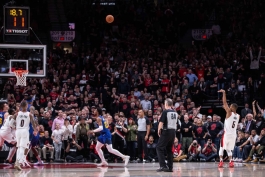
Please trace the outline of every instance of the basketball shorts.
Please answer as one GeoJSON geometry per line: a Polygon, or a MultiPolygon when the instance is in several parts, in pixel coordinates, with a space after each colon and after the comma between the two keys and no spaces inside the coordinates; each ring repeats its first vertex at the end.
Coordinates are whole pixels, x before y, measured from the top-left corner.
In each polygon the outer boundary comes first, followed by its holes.
{"type": "Polygon", "coordinates": [[[16,143],[16,138],[14,133],[9,131],[0,131],[0,146],[2,146],[5,140],[7,143],[14,144],[16,143]]]}
{"type": "Polygon", "coordinates": [[[223,147],[224,150],[230,151],[234,150],[236,140],[237,136],[236,135],[232,135],[224,134],[222,137],[220,144],[220,147],[223,147]]]}
{"type": "Polygon", "coordinates": [[[104,144],[108,144],[108,145],[112,144],[112,141],[110,137],[104,135],[100,135],[97,139],[100,143],[104,144]]]}
{"type": "Polygon", "coordinates": [[[22,129],[17,129],[16,131],[17,147],[21,147],[28,148],[29,146],[29,131],[25,129],[26,130],[22,129]]]}

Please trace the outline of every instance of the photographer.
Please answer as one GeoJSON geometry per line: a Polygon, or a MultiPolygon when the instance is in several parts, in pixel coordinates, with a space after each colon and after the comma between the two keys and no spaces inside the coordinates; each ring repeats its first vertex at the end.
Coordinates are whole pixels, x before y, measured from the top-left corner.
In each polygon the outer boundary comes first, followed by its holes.
{"type": "Polygon", "coordinates": [[[193,141],[189,147],[188,150],[188,154],[189,156],[188,161],[197,161],[198,159],[199,154],[201,150],[201,146],[197,143],[197,140],[193,140],[193,141]]]}
{"type": "Polygon", "coordinates": [[[73,139],[69,139],[68,142],[68,144],[66,150],[66,161],[69,162],[82,162],[83,160],[83,155],[81,154],[82,148],[81,146],[76,143],[73,139]]]}
{"type": "Polygon", "coordinates": [[[201,154],[199,154],[199,157],[207,162],[210,162],[211,161],[218,156],[217,153],[217,149],[215,145],[216,144],[213,144],[211,139],[208,139],[207,143],[205,144],[203,149],[202,150],[201,154]]]}
{"type": "Polygon", "coordinates": [[[96,139],[91,139],[90,152],[90,154],[89,157],[90,155],[90,159],[93,163],[93,161],[96,163],[100,161],[100,158],[96,150],[96,139]]]}

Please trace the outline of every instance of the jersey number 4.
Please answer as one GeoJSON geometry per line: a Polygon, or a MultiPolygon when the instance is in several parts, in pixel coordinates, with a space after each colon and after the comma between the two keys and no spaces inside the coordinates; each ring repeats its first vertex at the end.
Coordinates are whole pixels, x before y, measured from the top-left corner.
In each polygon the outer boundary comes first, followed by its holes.
{"type": "Polygon", "coordinates": [[[21,120],[20,127],[23,127],[24,125],[24,120],[21,120]]]}

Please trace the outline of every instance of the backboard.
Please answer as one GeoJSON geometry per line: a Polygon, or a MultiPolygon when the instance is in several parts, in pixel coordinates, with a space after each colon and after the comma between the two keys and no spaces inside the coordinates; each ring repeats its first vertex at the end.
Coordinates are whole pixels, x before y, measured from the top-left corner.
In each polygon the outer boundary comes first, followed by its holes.
{"type": "Polygon", "coordinates": [[[45,77],[46,75],[46,56],[47,58],[46,49],[46,45],[42,45],[12,44],[0,44],[0,77],[15,77],[13,71],[18,69],[23,70],[28,70],[29,72],[27,77],[45,77]]]}

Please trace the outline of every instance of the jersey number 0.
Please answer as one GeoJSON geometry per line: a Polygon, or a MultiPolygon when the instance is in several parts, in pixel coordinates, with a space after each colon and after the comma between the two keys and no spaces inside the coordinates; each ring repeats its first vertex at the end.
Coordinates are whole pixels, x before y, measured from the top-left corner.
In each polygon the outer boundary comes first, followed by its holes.
{"type": "Polygon", "coordinates": [[[23,127],[24,125],[24,120],[21,120],[20,127],[23,127]]]}

